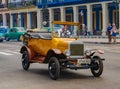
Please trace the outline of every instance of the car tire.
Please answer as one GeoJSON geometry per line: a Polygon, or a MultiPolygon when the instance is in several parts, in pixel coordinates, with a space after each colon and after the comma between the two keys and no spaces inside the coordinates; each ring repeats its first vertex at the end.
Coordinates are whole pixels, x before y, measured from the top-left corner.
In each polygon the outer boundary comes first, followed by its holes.
{"type": "Polygon", "coordinates": [[[55,80],[58,79],[58,78],[60,74],[60,64],[57,58],[55,57],[51,57],[49,61],[48,70],[49,70],[49,74],[51,78],[51,79],[55,80]]]}
{"type": "Polygon", "coordinates": [[[3,42],[2,38],[0,41],[1,42],[3,42]]]}
{"type": "Polygon", "coordinates": [[[20,37],[18,37],[17,41],[20,41],[20,37]]]}
{"type": "Polygon", "coordinates": [[[91,62],[91,66],[95,66],[93,67],[91,67],[91,71],[94,76],[97,77],[98,77],[102,74],[103,70],[103,62],[99,56],[94,56],[92,61],[91,62]]]}
{"type": "Polygon", "coordinates": [[[28,52],[26,51],[24,51],[22,55],[22,66],[24,70],[28,70],[30,65],[28,52]]]}
{"type": "Polygon", "coordinates": [[[8,41],[11,39],[9,37],[5,37],[5,40],[8,41]]]}

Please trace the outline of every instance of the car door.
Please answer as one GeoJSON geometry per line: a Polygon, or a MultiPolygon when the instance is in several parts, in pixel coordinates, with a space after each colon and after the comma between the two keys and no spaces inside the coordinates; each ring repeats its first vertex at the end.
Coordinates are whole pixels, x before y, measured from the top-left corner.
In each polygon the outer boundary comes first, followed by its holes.
{"type": "Polygon", "coordinates": [[[12,39],[16,39],[16,38],[17,34],[16,36],[17,32],[17,29],[15,28],[11,28],[9,32],[9,38],[12,39]]]}

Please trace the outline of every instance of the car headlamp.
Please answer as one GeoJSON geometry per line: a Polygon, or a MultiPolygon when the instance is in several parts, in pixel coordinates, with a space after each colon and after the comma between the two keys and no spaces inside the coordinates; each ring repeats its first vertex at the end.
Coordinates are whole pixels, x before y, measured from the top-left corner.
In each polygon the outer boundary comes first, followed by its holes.
{"type": "Polygon", "coordinates": [[[69,50],[65,50],[64,53],[66,56],[70,56],[70,51],[69,50]]]}
{"type": "Polygon", "coordinates": [[[87,50],[85,52],[86,56],[89,56],[91,53],[91,51],[87,50]]]}

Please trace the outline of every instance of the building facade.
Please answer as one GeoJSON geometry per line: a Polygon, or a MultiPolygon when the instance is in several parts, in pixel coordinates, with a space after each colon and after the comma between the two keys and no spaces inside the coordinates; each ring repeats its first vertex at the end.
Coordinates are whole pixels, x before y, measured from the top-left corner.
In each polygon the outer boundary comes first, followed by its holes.
{"type": "Polygon", "coordinates": [[[108,25],[108,23],[115,23],[118,29],[120,28],[120,6],[119,2],[116,2],[120,0],[114,0],[114,3],[113,0],[12,0],[1,0],[0,9],[0,25],[7,25],[11,27],[16,26],[23,26],[26,28],[36,28],[41,29],[39,28],[43,27],[43,21],[47,21],[47,25],[45,26],[51,26],[51,21],[55,20],[66,21],[79,22],[86,25],[88,29],[88,32],[93,35],[105,35],[106,29],[108,25]]]}

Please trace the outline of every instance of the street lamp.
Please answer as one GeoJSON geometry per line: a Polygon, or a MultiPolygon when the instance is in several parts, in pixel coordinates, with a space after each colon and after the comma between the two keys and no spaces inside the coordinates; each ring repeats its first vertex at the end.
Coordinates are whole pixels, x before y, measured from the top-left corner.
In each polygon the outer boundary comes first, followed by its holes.
{"type": "Polygon", "coordinates": [[[120,2],[120,0],[112,0],[115,6],[116,12],[116,17],[115,15],[116,19],[116,26],[118,29],[117,19],[118,21],[118,16],[117,11],[118,5],[120,2]]]}

